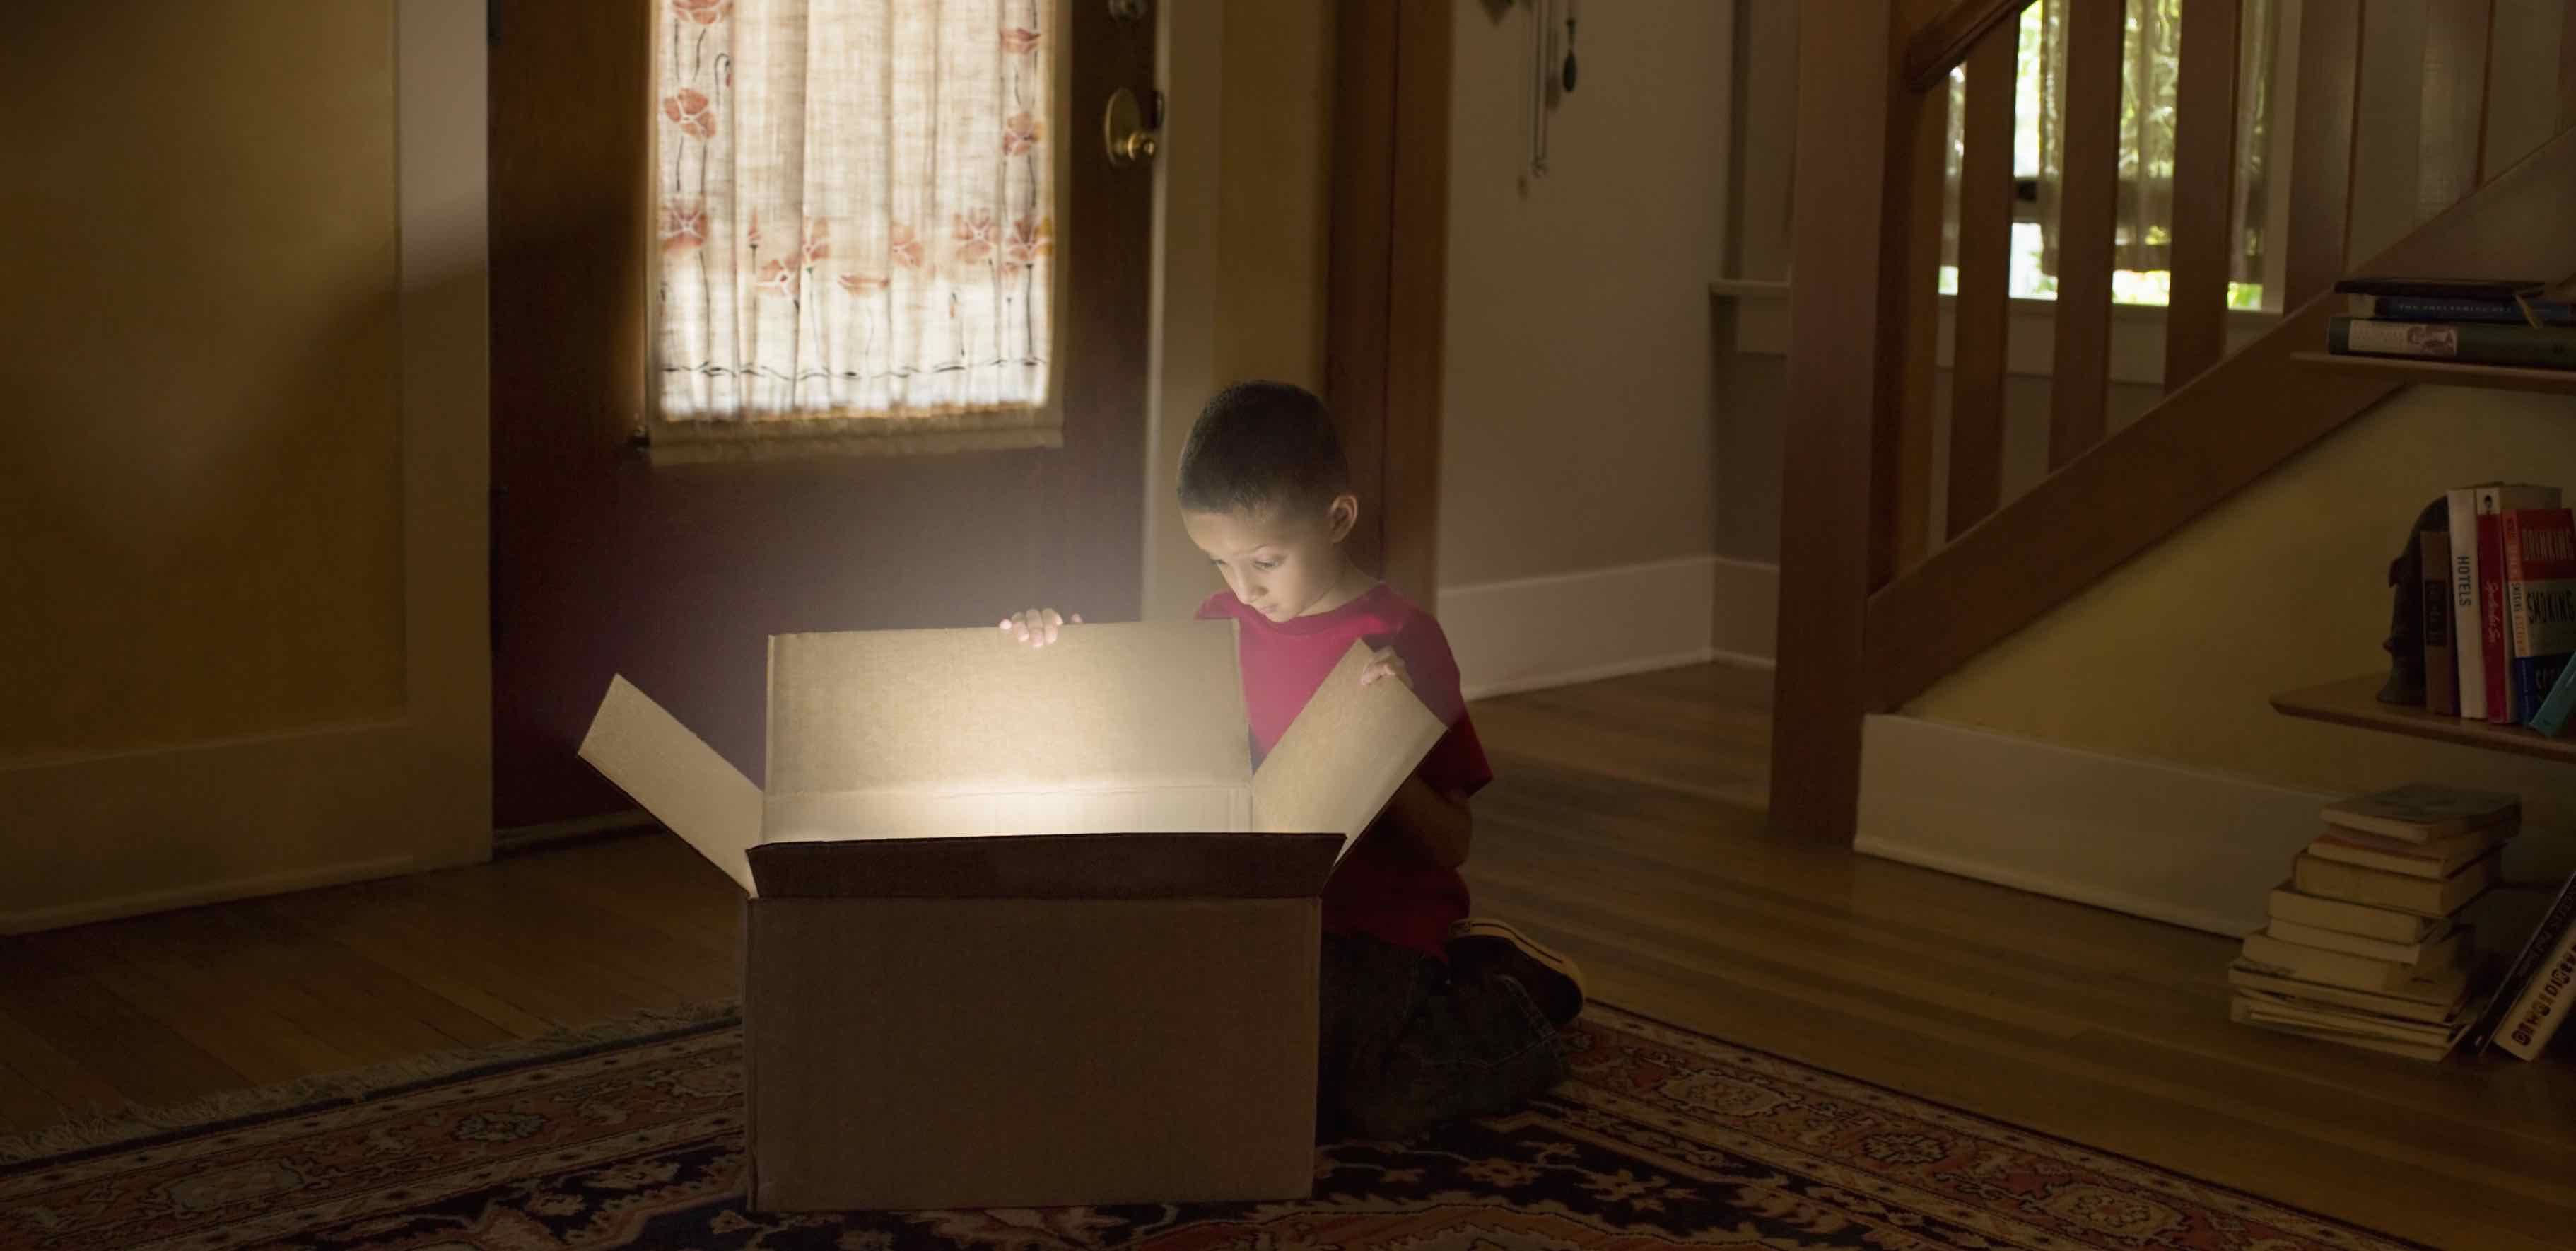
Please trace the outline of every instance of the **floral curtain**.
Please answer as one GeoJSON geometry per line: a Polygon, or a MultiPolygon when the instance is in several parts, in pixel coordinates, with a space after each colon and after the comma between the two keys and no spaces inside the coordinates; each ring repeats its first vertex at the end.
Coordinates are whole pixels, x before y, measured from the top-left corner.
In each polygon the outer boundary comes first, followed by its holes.
{"type": "MultiPolygon", "coordinates": [[[[2169,270],[2177,82],[2183,0],[2125,0],[2114,261],[2115,269],[2150,273],[2169,270]]],[[[2019,62],[2024,106],[2035,105],[2035,161],[2027,148],[2016,162],[2016,177],[2034,180],[2037,200],[2017,207],[2016,219],[2038,226],[2038,272],[2052,278],[2057,274],[2063,159],[2063,113],[2067,72],[2064,22],[2071,6],[2105,0],[2041,0],[2023,13],[2019,62]]],[[[2270,186],[2268,162],[2273,114],[2272,82],[2278,51],[2275,0],[2243,0],[2235,136],[2237,175],[2230,208],[2231,282],[2262,282],[2262,228],[2270,186]]],[[[1954,72],[1949,120],[1951,136],[1942,263],[1955,264],[1957,185],[1964,143],[1964,80],[1954,72]]]]}
{"type": "MultiPolygon", "coordinates": [[[[2183,0],[2127,0],[2121,99],[2120,191],[2115,221],[2115,268],[2139,271],[2167,270],[2172,217],[2177,77],[2183,0]]],[[[2230,208],[2230,281],[2256,284],[2262,280],[2261,231],[2268,188],[2267,163],[2276,27],[2273,0],[2246,0],[2242,6],[2234,144],[2238,170],[2230,208]]],[[[2039,218],[2044,238],[2042,272],[2057,274],[2058,196],[2062,181],[2066,13],[2071,4],[2100,0],[2040,0],[2038,56],[2040,121],[2039,218]]]]}
{"type": "Polygon", "coordinates": [[[1047,425],[1054,301],[1051,0],[667,0],[657,48],[656,196],[659,210],[658,433],[820,422],[848,432],[1047,425]]]}

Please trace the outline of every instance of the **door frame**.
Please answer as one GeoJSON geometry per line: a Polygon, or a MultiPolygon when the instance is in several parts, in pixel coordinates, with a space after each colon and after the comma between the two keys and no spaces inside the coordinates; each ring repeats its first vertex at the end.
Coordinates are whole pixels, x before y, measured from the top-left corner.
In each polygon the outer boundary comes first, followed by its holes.
{"type": "Polygon", "coordinates": [[[1443,391],[1450,109],[1455,0],[1339,0],[1335,26],[1335,93],[1330,172],[1325,373],[1328,405],[1342,426],[1357,494],[1378,503],[1353,539],[1353,556],[1423,607],[1436,612],[1440,455],[1443,391]]]}

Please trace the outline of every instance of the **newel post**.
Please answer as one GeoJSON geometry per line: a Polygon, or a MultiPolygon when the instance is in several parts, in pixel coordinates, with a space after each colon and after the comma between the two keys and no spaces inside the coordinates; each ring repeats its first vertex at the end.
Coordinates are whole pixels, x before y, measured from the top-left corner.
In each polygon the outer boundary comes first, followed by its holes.
{"type": "MultiPolygon", "coordinates": [[[[1908,370],[1909,353],[1928,359],[1931,301],[1921,298],[1938,260],[1921,254],[1938,233],[1913,230],[1907,204],[1925,159],[1937,159],[1947,92],[1913,93],[1898,78],[1904,31],[1895,0],[1817,0],[1802,7],[1800,21],[1788,401],[1785,415],[1777,671],[1770,778],[1771,827],[1796,836],[1848,844],[1856,831],[1863,717],[1868,708],[1864,620],[1869,593],[1918,553],[1923,518],[1905,516],[1913,500],[1907,393],[1929,379],[1929,369],[1908,370]]],[[[1937,192],[1923,212],[1939,213],[1937,192]]]]}

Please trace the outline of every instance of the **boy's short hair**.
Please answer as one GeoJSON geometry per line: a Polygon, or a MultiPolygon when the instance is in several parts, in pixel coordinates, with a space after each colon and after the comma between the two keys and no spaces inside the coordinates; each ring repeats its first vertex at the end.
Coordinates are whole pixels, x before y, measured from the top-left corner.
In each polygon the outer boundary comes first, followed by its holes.
{"type": "Polygon", "coordinates": [[[1335,429],[1322,400],[1299,386],[1273,381],[1245,381],[1228,386],[1208,401],[1194,424],[1180,461],[1179,494],[1183,509],[1196,512],[1251,511],[1273,504],[1320,507],[1349,490],[1349,470],[1335,429]]]}

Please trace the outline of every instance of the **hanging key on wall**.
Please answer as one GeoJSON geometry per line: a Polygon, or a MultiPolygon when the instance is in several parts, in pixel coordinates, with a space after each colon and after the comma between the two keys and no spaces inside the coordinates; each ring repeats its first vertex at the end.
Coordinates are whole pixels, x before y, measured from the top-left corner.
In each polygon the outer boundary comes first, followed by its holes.
{"type": "Polygon", "coordinates": [[[1578,78],[1574,47],[1576,23],[1575,0],[1529,0],[1532,44],[1529,105],[1531,146],[1529,176],[1545,177],[1549,169],[1549,140],[1550,114],[1556,98],[1573,93],[1578,78]]]}
{"type": "Polygon", "coordinates": [[[1577,80],[1577,65],[1575,51],[1576,23],[1575,6],[1578,0],[1561,0],[1564,7],[1564,47],[1561,74],[1561,87],[1564,94],[1572,94],[1575,89],[1577,80]]]}

